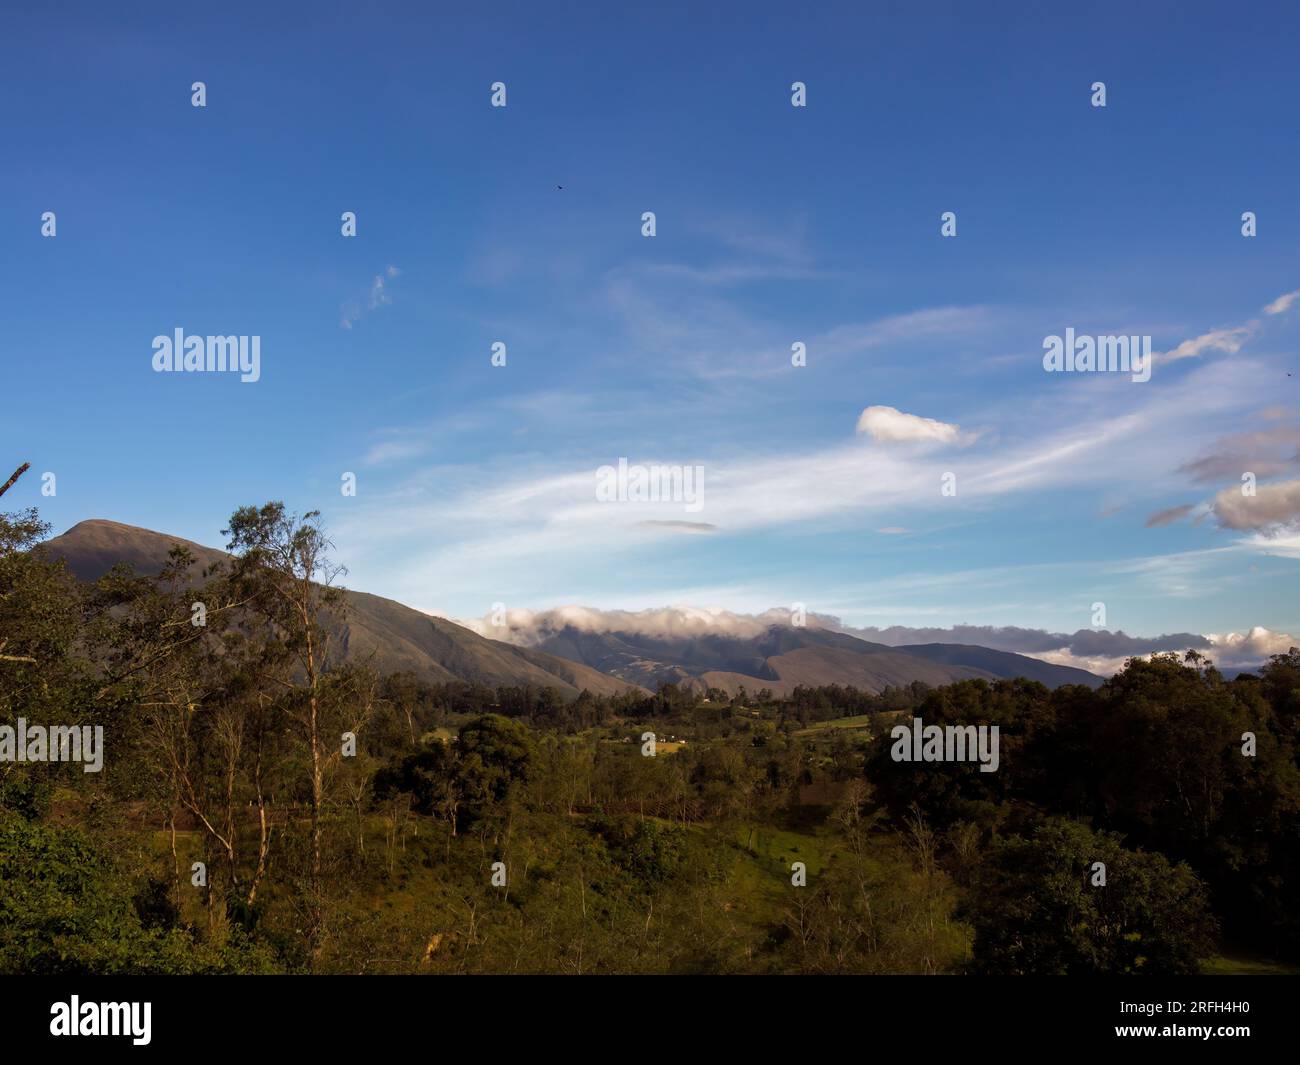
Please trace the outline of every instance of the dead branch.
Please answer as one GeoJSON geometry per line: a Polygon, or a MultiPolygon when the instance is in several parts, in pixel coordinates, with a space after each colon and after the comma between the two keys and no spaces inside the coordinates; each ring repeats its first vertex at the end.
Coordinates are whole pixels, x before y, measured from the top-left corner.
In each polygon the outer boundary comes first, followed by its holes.
{"type": "Polygon", "coordinates": [[[30,468],[30,463],[25,462],[13,473],[0,489],[0,497],[30,468]]]}

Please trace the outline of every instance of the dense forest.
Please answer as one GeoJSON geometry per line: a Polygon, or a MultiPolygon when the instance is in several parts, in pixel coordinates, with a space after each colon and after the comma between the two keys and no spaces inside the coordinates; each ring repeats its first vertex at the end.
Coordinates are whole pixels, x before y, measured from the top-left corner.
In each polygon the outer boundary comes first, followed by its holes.
{"type": "Polygon", "coordinates": [[[1197,652],[1134,660],[1097,690],[1016,680],[887,690],[799,689],[789,696],[676,689],[564,700],[554,689],[434,685],[337,662],[323,620],[343,608],[330,546],[315,515],[294,516],[278,503],[236,510],[226,531],[233,562],[201,573],[181,547],[160,576],[115,569],[94,584],[79,582],[39,547],[49,531],[34,510],[0,516],[0,726],[103,726],[103,771],[64,761],[0,761],[0,973],[1194,973],[1238,957],[1300,962],[1300,650],[1229,681],[1197,652]],[[929,724],[998,725],[1002,752],[996,773],[969,763],[894,761],[890,728],[916,717],[929,724]]]}

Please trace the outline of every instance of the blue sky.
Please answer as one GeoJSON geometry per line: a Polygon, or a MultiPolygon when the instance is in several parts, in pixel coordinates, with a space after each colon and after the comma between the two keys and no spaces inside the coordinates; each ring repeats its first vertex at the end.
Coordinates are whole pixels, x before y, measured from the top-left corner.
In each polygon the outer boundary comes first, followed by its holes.
{"type": "Polygon", "coordinates": [[[1279,298],[1300,289],[1294,5],[1094,5],[710,5],[500,4],[480,15],[456,5],[228,5],[198,14],[160,5],[123,16],[92,5],[10,13],[0,49],[0,278],[5,350],[4,454],[35,469],[4,502],[38,506],[57,531],[100,516],[215,544],[235,506],[272,499],[323,511],[351,585],[461,619],[508,608],[704,606],[751,614],[797,602],[854,626],[1015,625],[1069,633],[1092,624],[1092,603],[1105,602],[1108,628],[1143,634],[1261,631],[1256,652],[1300,632],[1297,512],[1300,305],[1279,298]],[[1043,338],[1065,331],[1150,335],[1158,356],[1151,380],[1043,371],[1043,338]],[[152,372],[152,338],[176,330],[261,336],[261,379],[152,372]],[[618,461],[704,466],[704,506],[596,503],[595,470],[618,461]],[[896,410],[903,441],[857,430],[869,407],[896,410]],[[1221,495],[1257,466],[1263,502],[1250,510],[1221,495]],[[358,236],[340,236],[341,212],[357,212],[358,236]],[[957,213],[957,237],[940,237],[942,212],[957,213]],[[791,107],[791,82],[807,83],[807,107],[791,107]],[[1241,236],[1241,212],[1256,212],[1258,237],[1241,236]],[[507,84],[507,107],[490,107],[492,82],[507,84]],[[1091,107],[1092,82],[1106,82],[1107,107],[1091,107]],[[57,213],[57,237],[41,236],[42,212],[57,213]],[[206,82],[207,107],[191,107],[193,81],[206,82]],[[57,496],[39,495],[44,471],[57,474],[57,496]],[[807,344],[807,366],[791,366],[791,343],[807,344]],[[507,344],[507,366],[489,364],[494,341],[507,344]],[[656,212],[657,235],[641,236],[642,212],[656,212]],[[356,497],[340,495],[342,473],[356,473],[356,497]],[[940,495],[942,473],[957,474],[957,495],[940,495]],[[929,440],[919,418],[954,428],[929,440]]]}

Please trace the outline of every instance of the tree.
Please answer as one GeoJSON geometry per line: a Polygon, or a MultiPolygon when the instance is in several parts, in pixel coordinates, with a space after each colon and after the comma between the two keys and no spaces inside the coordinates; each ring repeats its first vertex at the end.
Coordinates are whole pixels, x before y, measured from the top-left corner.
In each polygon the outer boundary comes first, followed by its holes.
{"type": "MultiPolygon", "coordinates": [[[[230,580],[246,601],[259,630],[251,635],[260,657],[252,670],[293,725],[305,750],[310,802],[310,875],[314,923],[321,919],[322,828],[327,782],[342,757],[342,733],[359,734],[374,706],[376,681],[366,668],[329,666],[330,631],[340,624],[346,607],[340,591],[332,585],[346,571],[329,560],[332,545],[323,532],[318,511],[298,516],[288,513],[281,502],[271,502],[259,507],[240,507],[230,518],[228,548],[237,555],[230,580]]],[[[319,933],[319,927],[312,928],[313,940],[319,933]]]]}
{"type": "MultiPolygon", "coordinates": [[[[14,725],[19,717],[44,724],[85,724],[105,713],[101,700],[97,700],[93,666],[85,659],[83,633],[85,604],[82,590],[63,564],[49,559],[39,546],[50,530],[34,508],[17,513],[0,514],[0,723],[14,725]]],[[[32,818],[44,814],[56,777],[67,774],[70,767],[55,764],[0,762],[0,806],[9,806],[32,818]]]]}
{"type": "Polygon", "coordinates": [[[1210,953],[1216,929],[1202,884],[1187,865],[1170,863],[1163,855],[1125,849],[1118,834],[1093,831],[1079,823],[1054,817],[1038,827],[1030,837],[1014,836],[997,845],[970,894],[967,913],[975,932],[971,971],[982,974],[1132,974],[1165,975],[1196,974],[1199,960],[1210,953]],[[1100,873],[1094,863],[1104,863],[1104,886],[1095,883],[1100,873]]]}
{"type": "Polygon", "coordinates": [[[525,782],[528,778],[533,755],[533,744],[526,726],[503,716],[488,714],[471,721],[461,729],[455,744],[459,767],[458,773],[468,802],[483,805],[503,801],[516,783],[525,782]]]}
{"type": "Polygon", "coordinates": [[[376,773],[374,785],[376,798],[387,801],[400,792],[411,795],[412,808],[423,814],[439,813],[448,821],[451,836],[457,834],[458,824],[468,812],[481,817],[513,796],[517,786],[529,781],[534,759],[534,746],[526,725],[499,715],[484,715],[466,724],[452,745],[432,738],[417,751],[389,764],[376,773]]]}

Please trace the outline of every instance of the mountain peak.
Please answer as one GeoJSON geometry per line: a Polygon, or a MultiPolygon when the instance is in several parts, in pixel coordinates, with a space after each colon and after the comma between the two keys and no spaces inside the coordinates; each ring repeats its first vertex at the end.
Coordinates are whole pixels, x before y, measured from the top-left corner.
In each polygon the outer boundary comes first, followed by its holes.
{"type": "MultiPolygon", "coordinates": [[[[344,589],[347,610],[342,620],[330,624],[330,639],[345,661],[367,662],[380,673],[408,672],[432,684],[459,680],[487,685],[554,687],[570,699],[586,688],[596,694],[618,694],[637,685],[539,650],[529,650],[489,639],[446,619],[432,617],[400,603],[371,594],[344,589]]],[[[52,557],[63,559],[74,576],[91,582],[119,563],[129,564],[138,574],[157,575],[165,566],[173,544],[187,546],[196,557],[195,580],[203,567],[230,557],[224,551],[160,532],[104,519],[87,519],[43,545],[52,557]]]]}

